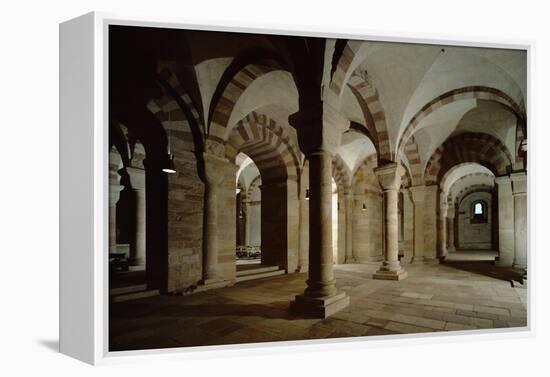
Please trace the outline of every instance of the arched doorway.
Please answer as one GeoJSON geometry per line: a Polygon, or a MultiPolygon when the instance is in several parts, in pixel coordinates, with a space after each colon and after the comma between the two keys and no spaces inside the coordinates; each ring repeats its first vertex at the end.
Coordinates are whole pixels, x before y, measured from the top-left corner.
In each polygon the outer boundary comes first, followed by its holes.
{"type": "Polygon", "coordinates": [[[242,271],[252,267],[242,267],[243,263],[239,263],[239,255],[254,257],[256,266],[264,271],[257,277],[263,277],[265,273],[274,273],[294,272],[298,265],[298,237],[299,217],[297,151],[292,145],[289,137],[285,135],[285,131],[267,118],[255,117],[238,123],[229,136],[226,146],[226,157],[234,161],[237,166],[235,192],[236,219],[235,228],[241,235],[236,247],[236,281],[254,278],[247,272],[245,277],[242,271]]]}

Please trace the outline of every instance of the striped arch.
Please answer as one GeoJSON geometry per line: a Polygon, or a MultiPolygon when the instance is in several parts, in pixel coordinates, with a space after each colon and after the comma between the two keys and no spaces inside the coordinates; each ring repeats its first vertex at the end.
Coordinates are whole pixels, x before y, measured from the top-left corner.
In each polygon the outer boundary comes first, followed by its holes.
{"type": "Polygon", "coordinates": [[[380,160],[391,161],[391,151],[384,109],[379,98],[378,92],[366,70],[363,70],[358,67],[352,74],[347,84],[358,101],[361,108],[370,134],[373,135],[375,146],[379,155],[380,160]]]}
{"type": "Polygon", "coordinates": [[[164,95],[163,97],[150,100],[147,106],[149,110],[160,122],[169,137],[169,141],[173,151],[195,151],[195,145],[190,123],[175,99],[168,95],[164,95]]]}
{"type": "Polygon", "coordinates": [[[332,162],[332,175],[339,188],[339,192],[343,192],[347,191],[350,187],[351,182],[350,177],[349,169],[347,167],[345,163],[339,155],[334,155],[332,162]]]}
{"type": "Polygon", "coordinates": [[[424,175],[426,185],[438,184],[442,179],[449,169],[459,164],[471,162],[480,164],[491,170],[495,176],[508,174],[512,168],[512,156],[505,146],[497,139],[490,135],[481,133],[462,133],[447,139],[432,155],[427,164],[424,175]]]}
{"type": "Polygon", "coordinates": [[[109,124],[109,137],[111,146],[116,149],[121,159],[124,166],[129,166],[132,155],[132,147],[128,135],[128,128],[122,124],[112,120],[109,124]]]}
{"type": "Polygon", "coordinates": [[[372,154],[364,159],[362,163],[358,166],[353,175],[352,187],[353,187],[355,193],[361,193],[374,192],[378,193],[382,192],[378,179],[374,173],[373,169],[378,166],[378,160],[376,155],[372,154]],[[360,187],[361,184],[365,184],[363,188],[360,187]]]}
{"type": "Polygon", "coordinates": [[[406,144],[403,152],[407,159],[409,164],[410,174],[410,180],[413,185],[421,184],[422,180],[422,169],[420,157],[417,144],[414,136],[411,136],[406,144]]]}
{"type": "Polygon", "coordinates": [[[329,88],[333,93],[340,97],[343,92],[344,87],[346,78],[350,69],[351,64],[354,60],[355,56],[361,45],[361,41],[348,40],[345,45],[339,58],[336,66],[333,73],[332,72],[329,88]]]}
{"type": "Polygon", "coordinates": [[[228,122],[235,106],[241,96],[248,86],[255,80],[268,73],[280,69],[278,68],[255,64],[249,64],[235,74],[223,89],[220,96],[216,102],[211,104],[210,114],[211,118],[209,122],[208,138],[213,142],[224,144],[226,136],[226,131],[229,126],[228,122]]]}
{"type": "MultiPolygon", "coordinates": [[[[449,189],[449,192],[445,194],[447,194],[447,199],[451,201],[452,193],[452,188],[457,184],[464,180],[469,179],[472,177],[483,177],[494,178],[494,176],[486,173],[472,173],[461,177],[454,182],[449,189]]],[[[473,185],[475,186],[482,185],[480,184],[476,185],[473,185]]],[[[473,187],[472,186],[468,186],[471,187],[473,187]]]]}
{"type": "MultiPolygon", "coordinates": [[[[472,164],[468,162],[464,162],[466,163],[457,164],[452,167],[453,168],[448,169],[442,177],[439,183],[440,188],[443,189],[447,182],[452,172],[463,167],[472,164]]],[[[486,173],[482,173],[476,172],[478,173],[469,173],[459,178],[450,185],[449,188],[450,189],[458,182],[468,177],[475,176],[484,176],[493,177],[494,179],[494,175],[489,175],[486,173]]]]}
{"type": "Polygon", "coordinates": [[[247,199],[250,200],[251,200],[251,195],[254,190],[262,184],[261,175],[259,175],[255,177],[250,184],[247,191],[247,199]]]}
{"type": "Polygon", "coordinates": [[[494,88],[482,86],[468,86],[447,92],[435,98],[422,107],[411,119],[405,128],[402,134],[399,142],[397,148],[398,155],[402,153],[407,141],[415,132],[421,121],[433,112],[442,107],[453,102],[470,99],[486,100],[500,103],[512,111],[517,117],[520,124],[525,124],[525,117],[524,112],[516,102],[509,96],[503,92],[494,88]]]}
{"type": "Polygon", "coordinates": [[[160,62],[158,74],[161,82],[166,84],[170,87],[165,89],[174,97],[176,101],[181,100],[181,104],[185,105],[184,107],[188,112],[187,117],[198,126],[201,131],[201,137],[204,133],[204,123],[197,108],[186,90],[181,84],[177,76],[171,71],[166,62],[160,62]]]}
{"type": "Polygon", "coordinates": [[[278,125],[275,121],[262,114],[258,114],[254,112],[237,123],[237,126],[233,129],[225,146],[225,154],[229,159],[233,160],[238,153],[242,152],[248,155],[254,162],[262,174],[262,182],[267,183],[274,180],[289,179],[296,181],[299,174],[299,158],[297,154],[297,149],[283,128],[278,125]]]}
{"type": "Polygon", "coordinates": [[[487,192],[493,194],[495,190],[494,186],[483,184],[480,184],[471,186],[465,188],[458,193],[456,195],[454,198],[449,197],[448,203],[452,206],[456,206],[460,204],[465,197],[472,193],[477,192],[487,192]]]}

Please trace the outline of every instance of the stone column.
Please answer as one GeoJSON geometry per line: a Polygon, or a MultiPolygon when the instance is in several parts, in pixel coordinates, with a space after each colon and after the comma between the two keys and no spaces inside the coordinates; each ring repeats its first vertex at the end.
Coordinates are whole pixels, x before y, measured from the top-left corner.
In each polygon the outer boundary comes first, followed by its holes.
{"type": "Polygon", "coordinates": [[[332,161],[333,153],[340,143],[341,135],[345,128],[349,126],[349,122],[326,104],[322,104],[289,116],[289,122],[297,129],[299,143],[309,162],[309,268],[307,286],[303,294],[297,295],[295,300],[291,304],[291,310],[311,316],[326,318],[349,305],[349,298],[345,292],[339,292],[336,287],[333,271],[332,222],[332,161]]]}
{"type": "Polygon", "coordinates": [[[512,267],[514,260],[514,253],[515,247],[514,242],[514,210],[511,181],[509,176],[501,176],[494,179],[498,189],[498,211],[499,247],[499,255],[495,265],[502,267],[512,267]]]}
{"type": "Polygon", "coordinates": [[[448,207],[446,198],[442,190],[440,193],[440,208],[438,216],[438,251],[438,257],[441,262],[446,258],[448,253],[447,248],[447,221],[446,223],[448,207]]]}
{"type": "Polygon", "coordinates": [[[223,177],[222,167],[228,162],[225,159],[209,153],[204,153],[205,171],[205,198],[204,243],[204,256],[203,279],[202,283],[205,285],[216,283],[220,280],[218,269],[218,193],[223,177]]]}
{"type": "Polygon", "coordinates": [[[399,171],[399,167],[397,163],[393,162],[379,167],[374,170],[384,191],[385,225],[385,257],[380,268],[373,276],[374,279],[395,280],[401,280],[407,277],[407,273],[400,264],[398,257],[398,194],[401,182],[401,175],[399,171]]]}
{"type": "Polygon", "coordinates": [[[425,190],[425,186],[414,186],[409,189],[411,193],[412,200],[414,205],[414,237],[413,258],[411,259],[411,263],[416,264],[424,262],[424,208],[425,190]]]}
{"type": "Polygon", "coordinates": [[[309,232],[308,228],[309,220],[309,199],[305,199],[306,191],[309,186],[309,179],[308,181],[309,170],[307,161],[305,162],[300,182],[300,188],[299,203],[300,207],[299,226],[299,261],[298,272],[307,272],[309,265],[308,255],[309,245],[309,232]]]}
{"type": "Polygon", "coordinates": [[[120,179],[121,177],[118,171],[122,166],[122,161],[118,152],[112,151],[109,154],[109,253],[116,253],[117,251],[116,233],[117,229],[116,214],[116,205],[118,202],[120,197],[120,193],[125,186],[120,185],[120,179]]]}
{"type": "Polygon", "coordinates": [[[513,266],[515,268],[527,270],[527,176],[525,172],[518,172],[510,175],[512,183],[514,206],[514,212],[515,254],[513,266]]]}
{"type": "MultiPolygon", "coordinates": [[[[249,214],[250,214],[250,201],[247,197],[247,199],[242,200],[241,205],[244,207],[243,210],[245,214],[244,233],[244,246],[250,246],[250,232],[251,222],[249,214]]],[[[242,196],[242,192],[241,190],[241,194],[242,196]]]]}
{"type": "Polygon", "coordinates": [[[146,181],[145,176],[145,171],[146,170],[132,167],[127,167],[127,170],[132,188],[135,194],[135,207],[136,211],[135,224],[135,232],[133,240],[130,246],[130,256],[129,261],[130,265],[145,265],[146,261],[146,194],[145,185],[146,181]]]}
{"type": "Polygon", "coordinates": [[[453,206],[449,206],[447,212],[447,232],[448,238],[447,236],[448,244],[448,252],[454,252],[456,251],[455,242],[455,209],[454,204],[453,206]]]}
{"type": "Polygon", "coordinates": [[[353,219],[353,212],[354,202],[353,193],[351,189],[347,189],[344,193],[345,209],[345,236],[345,248],[346,254],[345,263],[355,263],[355,258],[353,254],[353,233],[352,229],[353,219]]]}

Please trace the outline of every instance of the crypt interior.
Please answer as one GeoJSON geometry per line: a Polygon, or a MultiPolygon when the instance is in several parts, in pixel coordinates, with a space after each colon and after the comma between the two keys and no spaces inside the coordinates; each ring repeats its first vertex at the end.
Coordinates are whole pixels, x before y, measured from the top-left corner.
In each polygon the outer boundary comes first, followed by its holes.
{"type": "Polygon", "coordinates": [[[110,351],[192,346],[523,327],[527,326],[527,78],[526,50],[499,49],[120,26],[109,26],[109,344],[110,351]]]}

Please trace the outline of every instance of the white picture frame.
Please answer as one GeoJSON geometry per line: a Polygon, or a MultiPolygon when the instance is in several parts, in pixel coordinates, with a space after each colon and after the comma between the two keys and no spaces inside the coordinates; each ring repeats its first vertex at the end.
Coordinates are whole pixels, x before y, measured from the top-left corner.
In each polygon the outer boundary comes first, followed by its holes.
{"type": "MultiPolygon", "coordinates": [[[[415,343],[461,341],[533,336],[535,325],[533,305],[533,287],[529,286],[528,328],[468,332],[438,333],[426,335],[409,335],[386,337],[333,339],[261,344],[198,347],[158,350],[109,352],[107,348],[108,326],[107,258],[105,251],[108,246],[108,111],[107,29],[109,25],[131,25],[202,30],[309,36],[466,46],[523,49],[527,52],[529,98],[532,98],[531,87],[532,57],[535,46],[533,41],[475,39],[463,40],[459,38],[439,39],[433,35],[374,32],[366,34],[363,30],[334,29],[279,25],[238,24],[234,23],[190,22],[184,19],[146,18],[128,15],[92,12],[60,24],[60,352],[91,364],[108,364],[134,361],[138,359],[166,359],[199,358],[215,356],[229,356],[246,349],[248,353],[257,354],[293,352],[297,349],[375,347],[391,342],[415,343]]],[[[535,264],[535,256],[528,242],[528,262],[531,267],[535,264]]],[[[532,196],[528,195],[529,218],[532,219],[532,196]]],[[[530,269],[530,280],[536,281],[536,269],[530,269]]],[[[533,132],[532,118],[528,116],[528,129],[533,132]]],[[[531,114],[531,100],[526,109],[531,114]]],[[[531,222],[528,231],[530,238],[531,222]]]]}

